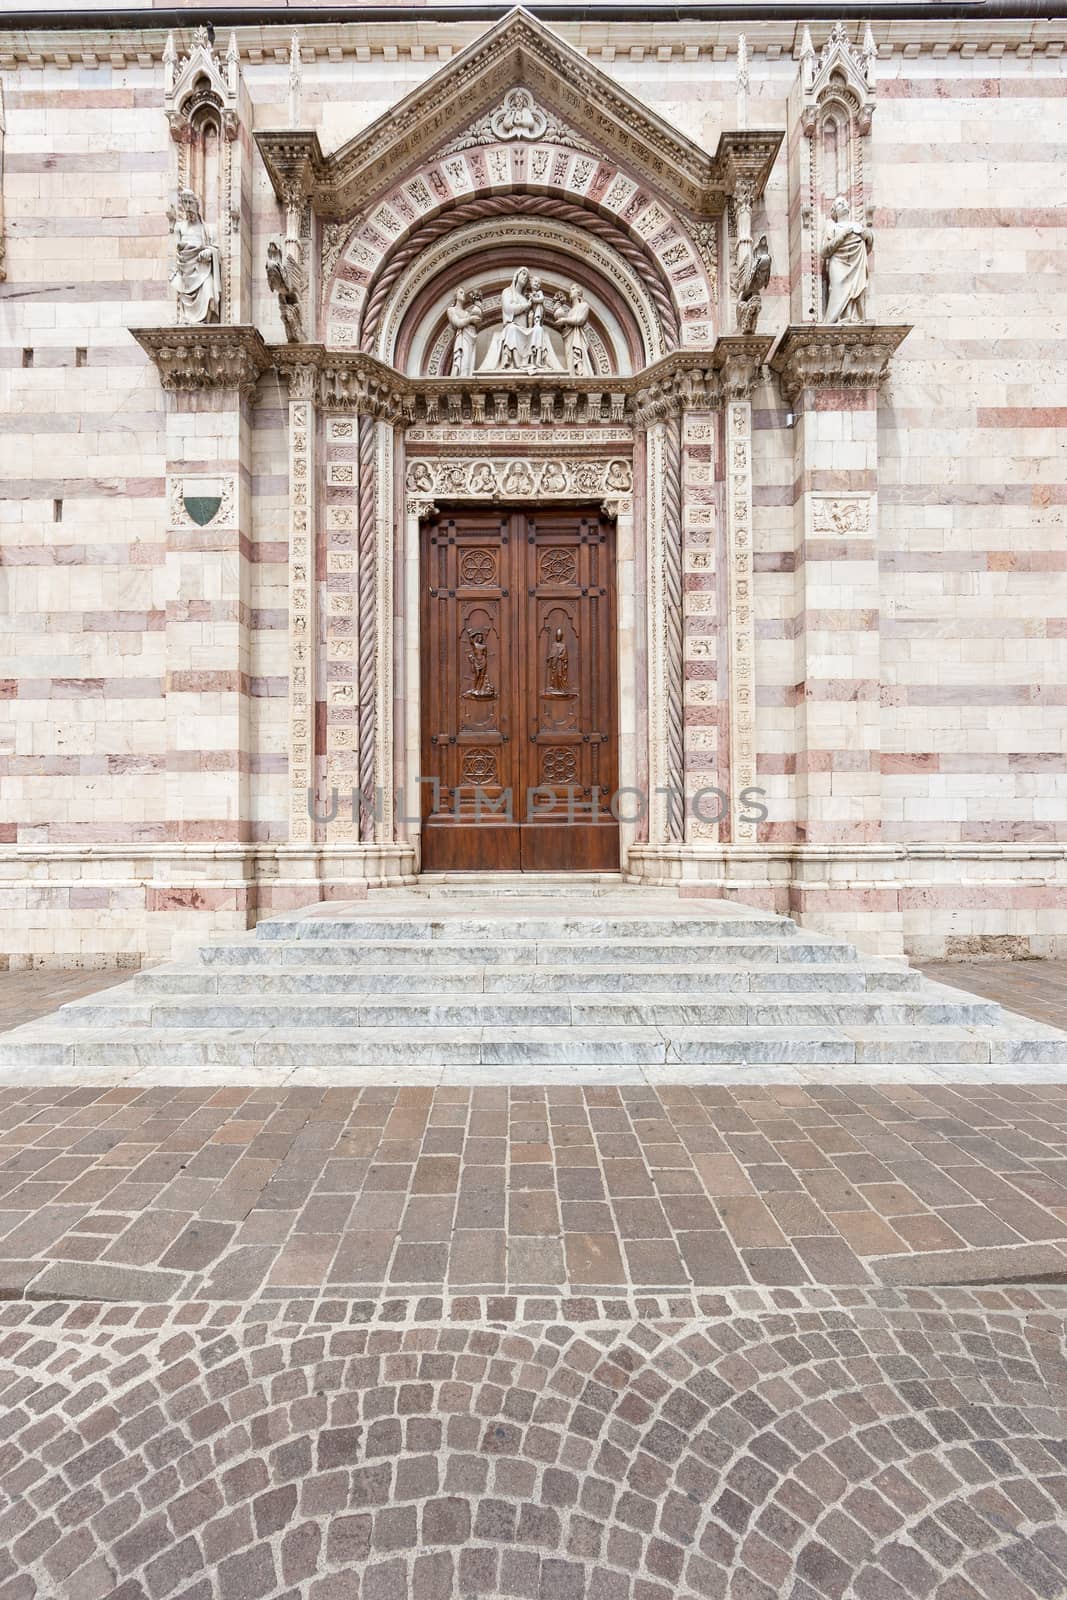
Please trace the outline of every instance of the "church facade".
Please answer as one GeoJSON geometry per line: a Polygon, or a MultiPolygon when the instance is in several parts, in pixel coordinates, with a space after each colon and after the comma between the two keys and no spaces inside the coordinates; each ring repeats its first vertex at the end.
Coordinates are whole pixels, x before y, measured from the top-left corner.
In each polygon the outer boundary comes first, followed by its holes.
{"type": "Polygon", "coordinates": [[[884,954],[1033,956],[1067,951],[1067,583],[1062,208],[1067,89],[1059,24],[917,17],[855,27],[759,17],[742,25],[602,19],[549,25],[522,9],[479,23],[398,11],[395,21],[183,29],[69,27],[1,34],[4,384],[0,687],[0,889],[10,961],[136,963],[268,914],[442,871],[605,872],[783,911],[884,954]]]}

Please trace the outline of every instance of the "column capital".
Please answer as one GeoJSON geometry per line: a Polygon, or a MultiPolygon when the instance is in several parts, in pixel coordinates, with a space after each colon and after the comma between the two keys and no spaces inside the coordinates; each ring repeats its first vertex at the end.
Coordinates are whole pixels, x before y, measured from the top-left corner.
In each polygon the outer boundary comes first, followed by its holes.
{"type": "Polygon", "coordinates": [[[777,374],[782,392],[787,400],[793,400],[805,389],[879,388],[887,376],[891,357],[911,329],[911,325],[856,324],[840,325],[802,324],[787,326],[770,357],[769,366],[777,374]]]}
{"type": "Polygon", "coordinates": [[[235,389],[242,395],[250,395],[262,373],[271,365],[271,355],[258,330],[250,325],[197,325],[131,329],[131,333],[157,367],[163,388],[168,391],[199,391],[217,389],[235,389]]]}

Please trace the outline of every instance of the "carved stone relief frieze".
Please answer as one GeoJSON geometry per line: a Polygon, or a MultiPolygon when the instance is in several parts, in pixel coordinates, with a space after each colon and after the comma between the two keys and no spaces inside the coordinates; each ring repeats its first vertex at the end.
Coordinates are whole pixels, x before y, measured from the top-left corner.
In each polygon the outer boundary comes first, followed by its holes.
{"type": "Polygon", "coordinates": [[[315,679],[317,652],[315,612],[315,562],[313,473],[315,408],[308,398],[291,399],[289,409],[289,477],[290,491],[289,580],[289,832],[290,843],[312,843],[315,831],[307,798],[315,789],[315,679]]]}
{"type": "Polygon", "coordinates": [[[719,638],[714,467],[718,434],[718,418],[711,411],[687,411],[683,418],[683,521],[682,538],[684,581],[683,693],[685,725],[686,842],[692,843],[717,843],[719,835],[718,809],[709,807],[706,790],[716,782],[718,741],[717,707],[719,638]]]}
{"type": "Polygon", "coordinates": [[[631,493],[633,485],[631,462],[618,456],[610,459],[451,458],[412,459],[407,466],[405,489],[410,500],[422,502],[460,498],[500,500],[604,499],[631,493]]]}
{"type": "Polygon", "coordinates": [[[753,603],[752,456],[751,403],[747,400],[736,400],[727,405],[725,432],[726,462],[726,554],[728,593],[729,648],[730,768],[731,836],[735,842],[755,841],[755,823],[744,820],[742,792],[756,784],[755,683],[755,645],[753,603]]]}
{"type": "Polygon", "coordinates": [[[529,90],[520,86],[510,90],[492,112],[478,120],[465,132],[449,142],[441,152],[443,157],[476,147],[490,145],[497,141],[520,141],[567,145],[592,155],[598,155],[597,148],[554,114],[544,110],[529,90]]]}
{"type": "Polygon", "coordinates": [[[593,427],[540,425],[532,436],[530,426],[472,427],[439,425],[429,426],[416,425],[408,428],[405,435],[407,446],[428,445],[466,455],[476,455],[488,448],[512,446],[526,451],[536,446],[538,453],[555,450],[562,452],[588,444],[598,445],[601,451],[613,454],[628,454],[632,448],[632,432],[629,428],[601,425],[593,427]]]}

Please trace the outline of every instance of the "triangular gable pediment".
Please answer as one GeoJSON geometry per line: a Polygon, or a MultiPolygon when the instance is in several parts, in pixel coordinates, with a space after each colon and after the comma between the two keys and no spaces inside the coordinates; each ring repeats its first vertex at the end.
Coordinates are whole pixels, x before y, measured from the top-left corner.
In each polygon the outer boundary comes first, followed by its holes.
{"type": "MultiPolygon", "coordinates": [[[[510,90],[524,87],[546,112],[574,131],[579,139],[656,186],[670,203],[695,216],[720,212],[724,187],[720,162],[630,94],[529,13],[516,8],[400,102],[331,155],[316,161],[312,190],[317,209],[327,216],[346,217],[366,206],[419,163],[466,136],[499,107],[510,90]]],[[[285,136],[268,134],[258,140],[270,166],[272,144],[285,136]]]]}

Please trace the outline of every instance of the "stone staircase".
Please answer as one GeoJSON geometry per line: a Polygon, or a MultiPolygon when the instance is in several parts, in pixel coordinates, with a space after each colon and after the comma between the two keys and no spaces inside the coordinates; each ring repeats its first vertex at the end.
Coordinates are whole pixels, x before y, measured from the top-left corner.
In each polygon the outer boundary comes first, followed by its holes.
{"type": "Polygon", "coordinates": [[[826,1069],[832,1079],[956,1065],[965,1070],[1067,1062],[1067,1034],[1005,1013],[997,1004],[928,981],[904,964],[861,956],[850,944],[797,928],[793,921],[720,900],[683,900],[672,892],[629,887],[606,875],[582,879],[528,878],[423,880],[414,890],[373,892],[366,901],[316,906],[261,922],[254,933],[202,947],[195,961],[164,964],[0,1037],[0,1081],[32,1078],[36,1073],[174,1082],[186,1077],[269,1082],[394,1081],[405,1073],[452,1082],[535,1081],[540,1073],[596,1079],[607,1068],[655,1081],[692,1081],[750,1068],[826,1069]]]}

